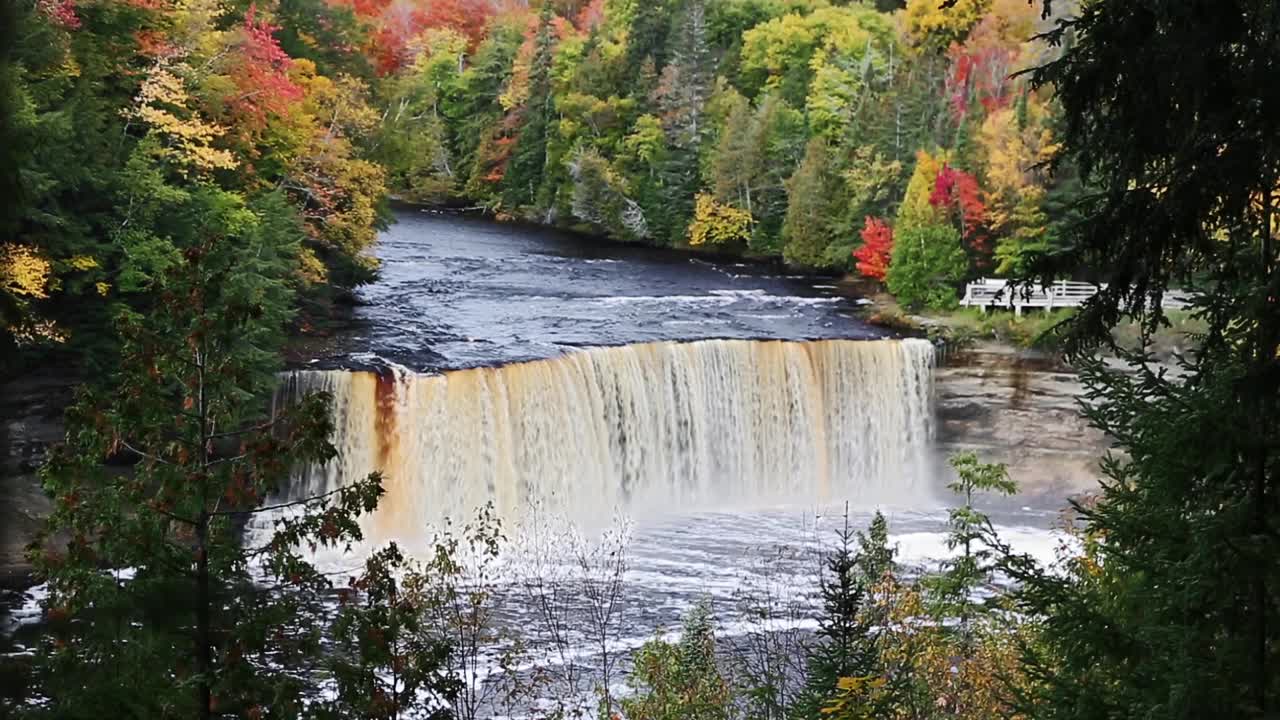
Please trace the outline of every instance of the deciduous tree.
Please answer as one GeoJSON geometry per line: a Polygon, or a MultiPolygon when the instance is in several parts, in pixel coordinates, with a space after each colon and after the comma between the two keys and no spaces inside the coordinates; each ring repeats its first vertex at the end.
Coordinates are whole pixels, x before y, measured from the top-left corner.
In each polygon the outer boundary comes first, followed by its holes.
{"type": "Polygon", "coordinates": [[[867,215],[864,227],[860,234],[862,245],[853,251],[853,257],[857,260],[856,269],[865,277],[884,282],[888,271],[893,245],[893,230],[882,220],[867,215]]]}
{"type": "Polygon", "coordinates": [[[735,243],[744,243],[750,239],[752,219],[749,212],[717,202],[715,198],[709,194],[701,193],[696,198],[694,218],[689,227],[689,244],[695,246],[723,246],[735,243]]]}

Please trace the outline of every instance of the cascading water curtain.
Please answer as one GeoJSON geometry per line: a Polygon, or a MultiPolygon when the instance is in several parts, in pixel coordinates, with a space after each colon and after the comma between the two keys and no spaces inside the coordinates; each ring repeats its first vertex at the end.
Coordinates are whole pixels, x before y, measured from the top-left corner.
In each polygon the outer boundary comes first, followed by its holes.
{"type": "Polygon", "coordinates": [[[444,518],[467,519],[479,505],[492,501],[503,516],[514,521],[534,501],[589,523],[608,519],[618,507],[632,514],[846,500],[859,504],[909,504],[926,497],[931,430],[933,345],[921,340],[780,342],[772,341],[711,340],[686,343],[656,343],[586,350],[547,360],[430,375],[336,371],[297,371],[285,377],[284,396],[323,390],[333,393],[338,458],[325,466],[302,470],[290,492],[296,496],[328,490],[377,469],[383,471],[388,495],[364,527],[371,541],[397,540],[411,546],[424,538],[426,527],[444,518]]]}

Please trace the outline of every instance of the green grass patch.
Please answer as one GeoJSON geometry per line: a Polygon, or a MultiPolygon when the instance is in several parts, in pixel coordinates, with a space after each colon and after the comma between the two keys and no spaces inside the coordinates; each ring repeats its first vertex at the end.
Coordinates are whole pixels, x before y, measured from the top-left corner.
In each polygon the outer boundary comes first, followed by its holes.
{"type": "Polygon", "coordinates": [[[948,329],[948,336],[951,341],[960,343],[984,340],[999,342],[1025,348],[1054,349],[1054,337],[1051,330],[1071,317],[1073,310],[1065,309],[1049,311],[1026,311],[1020,318],[1011,312],[992,310],[985,313],[975,308],[962,308],[957,310],[940,314],[931,314],[930,318],[943,323],[948,329]]]}

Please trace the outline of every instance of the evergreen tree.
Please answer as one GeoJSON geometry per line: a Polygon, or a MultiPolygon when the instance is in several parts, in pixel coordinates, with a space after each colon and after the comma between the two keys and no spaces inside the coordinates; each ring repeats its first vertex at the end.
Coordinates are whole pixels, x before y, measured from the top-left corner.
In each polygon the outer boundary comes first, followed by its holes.
{"type": "Polygon", "coordinates": [[[782,226],[783,256],[788,265],[806,268],[823,268],[827,256],[827,248],[832,243],[833,207],[832,189],[837,180],[831,171],[829,147],[821,135],[809,139],[803,159],[786,185],[788,201],[786,216],[782,226]]]}
{"type": "Polygon", "coordinates": [[[951,309],[957,305],[957,290],[967,275],[969,262],[962,245],[959,231],[946,223],[920,226],[908,226],[902,230],[896,229],[889,270],[886,277],[888,290],[904,305],[913,308],[951,309]]]}
{"type": "Polygon", "coordinates": [[[632,12],[627,30],[626,65],[634,75],[632,79],[637,81],[633,87],[633,96],[642,102],[647,102],[650,89],[643,81],[643,68],[648,65],[656,77],[664,68],[668,60],[669,44],[668,39],[672,21],[668,3],[664,1],[647,2],[639,0],[632,4],[632,12]]]}
{"type": "MultiPolygon", "coordinates": [[[[118,374],[85,392],[68,416],[68,445],[56,452],[41,473],[55,507],[44,538],[33,545],[33,562],[50,589],[45,603],[51,630],[37,663],[41,692],[51,700],[39,713],[61,718],[98,718],[106,707],[136,716],[208,718],[225,714],[294,714],[315,690],[322,622],[316,622],[329,581],[300,555],[302,545],[342,546],[361,537],[356,516],[373,509],[383,491],[377,474],[324,496],[297,499],[264,547],[244,546],[240,531],[248,517],[264,511],[297,464],[332,460],[327,397],[309,397],[284,413],[266,415],[262,404],[271,396],[284,325],[291,310],[288,268],[294,263],[302,232],[282,199],[275,194],[248,208],[234,195],[202,184],[182,189],[151,170],[152,194],[135,212],[157,234],[137,241],[151,256],[131,269],[134,283],[147,285],[151,301],[144,311],[124,311],[119,319],[123,353],[118,374]],[[127,469],[106,467],[104,458],[134,463],[127,469]],[[49,541],[65,536],[65,549],[49,541]]],[[[149,164],[144,155],[130,164],[149,164]]]]}
{"type": "Polygon", "coordinates": [[[550,199],[543,195],[548,165],[548,143],[555,115],[555,101],[552,93],[551,74],[554,57],[555,32],[552,22],[554,16],[551,3],[544,3],[539,18],[538,28],[534,38],[534,54],[530,64],[528,97],[521,112],[522,125],[516,141],[515,149],[503,181],[503,203],[511,209],[532,206],[545,209],[550,199]]]}
{"type": "Polygon", "coordinates": [[[824,573],[821,580],[822,611],[818,621],[818,641],[807,657],[807,676],[804,689],[793,705],[793,716],[799,720],[815,720],[823,716],[822,712],[839,694],[840,680],[846,678],[870,679],[879,676],[882,672],[877,643],[884,618],[879,617],[870,601],[869,590],[893,569],[895,550],[888,543],[887,524],[882,514],[877,511],[866,534],[849,529],[847,509],[844,524],[838,532],[837,546],[824,557],[824,573]]]}
{"type": "Polygon", "coordinates": [[[686,617],[678,643],[670,643],[659,638],[649,641],[637,653],[632,679],[638,686],[633,696],[622,699],[621,704],[625,716],[637,720],[726,720],[731,716],[732,702],[729,685],[722,676],[716,663],[715,640],[709,608],[704,604],[698,604],[686,617]]]}
{"type": "Polygon", "coordinates": [[[859,548],[856,566],[859,573],[859,581],[868,588],[882,580],[885,576],[896,572],[896,546],[889,545],[887,520],[881,512],[877,509],[865,534],[860,531],[857,535],[859,548]]]}
{"type": "Polygon", "coordinates": [[[753,250],[762,250],[775,243],[786,213],[786,178],[803,153],[804,132],[802,115],[771,94],[762,96],[753,110],[746,99],[735,92],[729,98],[729,109],[709,164],[709,179],[718,200],[731,203],[750,212],[756,225],[752,238],[753,250]]]}
{"type": "Polygon", "coordinates": [[[676,33],[677,38],[671,63],[663,70],[657,92],[670,147],[660,172],[662,208],[653,208],[650,217],[664,217],[666,234],[672,244],[682,242],[686,236],[688,224],[693,215],[694,199],[700,187],[700,156],[710,129],[704,113],[711,94],[713,63],[707,37],[705,0],[687,0],[676,33]]]}
{"type": "Polygon", "coordinates": [[[457,91],[443,96],[442,112],[447,119],[452,153],[457,159],[454,165],[459,174],[459,186],[478,199],[488,200],[481,188],[489,169],[484,166],[484,141],[493,135],[502,118],[503,110],[500,100],[504,86],[510,79],[512,65],[522,41],[521,28],[512,23],[495,21],[489,25],[489,33],[470,56],[468,66],[459,76],[457,91]]]}
{"type": "Polygon", "coordinates": [[[349,5],[323,2],[323,0],[281,0],[275,7],[276,34],[284,51],[292,58],[306,58],[314,61],[319,72],[327,76],[349,75],[368,80],[374,78],[374,69],[368,56],[358,50],[364,32],[360,20],[349,5]]]}
{"type": "Polygon", "coordinates": [[[1050,279],[1085,268],[1106,287],[1076,314],[1062,336],[1067,350],[1085,366],[1091,421],[1114,439],[1119,452],[1104,463],[1106,478],[1095,501],[1077,504],[1084,550],[1063,576],[1038,571],[1027,558],[1012,558],[1007,567],[1021,587],[1021,610],[1043,619],[1041,638],[1027,649],[1030,672],[1041,680],[1026,711],[1035,718],[1200,717],[1270,718],[1280,709],[1280,342],[1280,269],[1276,240],[1280,167],[1280,89],[1268,76],[1280,60],[1275,3],[1258,0],[1157,0],[1139,7],[1117,0],[1086,3],[1051,35],[1057,41],[1075,38],[1061,56],[1034,71],[1035,83],[1054,86],[1064,117],[1059,167],[1076,164],[1086,189],[1080,222],[1067,230],[1062,247],[1035,260],[1037,279],[1050,279]],[[1208,328],[1174,377],[1146,354],[1116,348],[1110,331],[1128,316],[1151,332],[1163,321],[1163,299],[1175,285],[1194,296],[1193,311],[1208,328]],[[1132,371],[1120,374],[1087,357],[1100,345],[1123,355],[1132,371]]]}
{"type": "Polygon", "coordinates": [[[933,616],[944,619],[958,619],[962,642],[967,646],[971,642],[970,621],[981,610],[982,604],[975,601],[974,595],[984,582],[989,582],[995,569],[995,553],[983,539],[994,534],[989,518],[974,506],[975,493],[992,492],[1008,495],[1016,493],[1016,485],[1009,479],[1004,465],[981,463],[973,452],[965,452],[952,457],[950,462],[958,477],[947,485],[949,490],[963,497],[963,505],[949,510],[947,544],[948,551],[960,550],[958,556],[944,561],[940,572],[924,579],[933,616]]]}
{"type": "Polygon", "coordinates": [[[752,192],[758,176],[763,171],[764,159],[764,140],[753,126],[753,115],[749,101],[735,91],[726,100],[728,109],[711,162],[711,181],[717,201],[732,203],[736,206],[749,212],[753,212],[752,192]]]}

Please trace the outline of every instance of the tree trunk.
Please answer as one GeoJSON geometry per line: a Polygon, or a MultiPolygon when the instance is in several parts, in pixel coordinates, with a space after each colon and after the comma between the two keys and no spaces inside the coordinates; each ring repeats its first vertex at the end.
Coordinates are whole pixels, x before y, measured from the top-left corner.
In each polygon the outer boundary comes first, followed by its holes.
{"type": "Polygon", "coordinates": [[[202,720],[209,720],[212,716],[211,673],[212,669],[211,646],[209,578],[207,542],[209,518],[203,511],[196,525],[197,549],[197,568],[196,649],[198,679],[197,686],[198,717],[202,720]]]}

